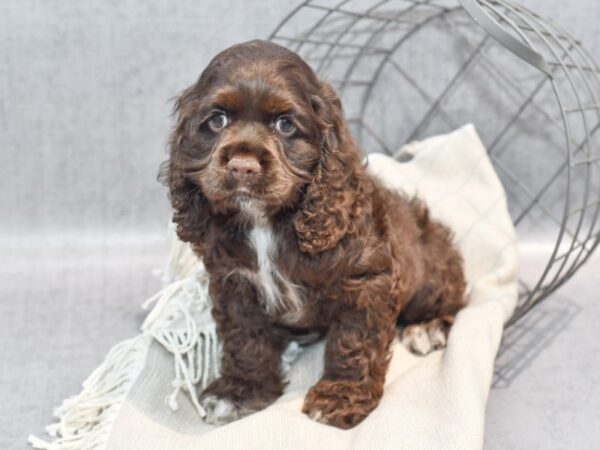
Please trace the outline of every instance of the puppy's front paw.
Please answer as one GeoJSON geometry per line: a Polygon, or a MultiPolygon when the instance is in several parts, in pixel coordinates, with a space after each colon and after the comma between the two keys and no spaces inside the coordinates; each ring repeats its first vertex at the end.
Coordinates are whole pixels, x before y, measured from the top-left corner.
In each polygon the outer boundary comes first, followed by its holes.
{"type": "Polygon", "coordinates": [[[279,384],[272,381],[261,384],[248,380],[226,377],[220,377],[212,382],[203,392],[199,399],[200,404],[206,410],[205,422],[216,425],[222,425],[233,421],[264,408],[273,402],[281,393],[282,388],[279,384]]]}
{"type": "Polygon", "coordinates": [[[345,429],[351,428],[362,422],[377,405],[379,401],[369,387],[352,381],[336,381],[322,380],[310,389],[304,401],[303,412],[309,415],[313,420],[340,428],[345,429]]]}
{"type": "Polygon", "coordinates": [[[204,421],[210,424],[217,425],[222,425],[238,419],[241,417],[240,409],[233,401],[226,398],[221,398],[214,395],[208,395],[201,398],[199,401],[206,413],[204,421]]]}

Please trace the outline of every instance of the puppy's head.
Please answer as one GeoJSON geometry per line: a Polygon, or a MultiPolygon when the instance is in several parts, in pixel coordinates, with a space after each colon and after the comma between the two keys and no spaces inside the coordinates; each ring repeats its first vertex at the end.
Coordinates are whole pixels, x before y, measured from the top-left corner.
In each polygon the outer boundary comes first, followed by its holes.
{"type": "MultiPolygon", "coordinates": [[[[340,103],[334,91],[326,84],[317,79],[310,67],[296,54],[278,45],[263,41],[252,41],[231,47],[217,55],[203,72],[197,83],[185,90],[176,102],[177,124],[171,139],[171,155],[166,176],[170,191],[180,238],[194,242],[201,240],[211,215],[250,211],[267,218],[283,208],[297,209],[299,213],[296,222],[297,231],[307,239],[311,239],[303,228],[302,212],[314,218],[325,199],[315,200],[314,196],[335,195],[335,190],[325,193],[332,177],[337,177],[333,184],[337,187],[347,176],[343,168],[356,157],[343,157],[343,148],[352,154],[356,153],[343,122],[340,103]]],[[[310,225],[314,235],[316,222],[310,225]]],[[[334,219],[335,226],[341,223],[334,219]]]]}

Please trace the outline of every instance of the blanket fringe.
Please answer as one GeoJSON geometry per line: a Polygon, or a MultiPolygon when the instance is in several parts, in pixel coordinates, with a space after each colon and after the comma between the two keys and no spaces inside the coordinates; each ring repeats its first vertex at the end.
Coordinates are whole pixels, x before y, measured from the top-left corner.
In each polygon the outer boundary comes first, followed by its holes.
{"type": "Polygon", "coordinates": [[[75,450],[88,449],[92,450],[105,448],[112,425],[124,400],[144,366],[146,356],[151,340],[149,336],[142,335],[122,342],[112,348],[100,366],[84,381],[81,393],[65,400],[54,412],[54,416],[58,418],[58,422],[47,427],[46,431],[53,439],[49,442],[32,435],[27,439],[34,448],[49,450],[75,450]]]}
{"type": "Polygon", "coordinates": [[[169,249],[168,258],[163,268],[156,272],[166,287],[143,304],[143,308],[147,309],[150,305],[156,304],[142,326],[142,330],[149,334],[173,355],[175,377],[172,383],[174,391],[166,397],[165,402],[172,411],[179,410],[178,397],[181,391],[186,391],[194,407],[200,416],[205,418],[206,412],[198,402],[197,385],[202,391],[211,379],[217,376],[219,372],[220,347],[215,324],[210,315],[211,306],[208,291],[209,280],[202,261],[195,254],[189,244],[178,239],[175,223],[170,223],[168,230],[169,249]]]}
{"type": "Polygon", "coordinates": [[[186,391],[194,407],[202,418],[207,414],[199,403],[196,385],[203,390],[210,380],[218,375],[220,348],[215,325],[210,316],[210,301],[208,293],[208,277],[201,262],[196,259],[193,268],[193,274],[167,286],[143,305],[146,309],[155,302],[154,308],[142,326],[142,330],[150,335],[173,355],[175,377],[173,381],[173,392],[164,400],[171,410],[176,411],[179,407],[177,399],[181,390],[186,391]],[[205,323],[201,327],[198,323],[205,323]]]}

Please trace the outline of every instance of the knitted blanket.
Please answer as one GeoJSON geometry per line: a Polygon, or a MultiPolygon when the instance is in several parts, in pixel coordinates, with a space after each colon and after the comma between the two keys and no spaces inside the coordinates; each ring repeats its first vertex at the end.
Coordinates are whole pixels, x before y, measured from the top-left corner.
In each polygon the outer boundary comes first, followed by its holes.
{"type": "Polygon", "coordinates": [[[81,393],[64,401],[55,413],[59,421],[47,428],[49,441],[30,436],[30,442],[35,448],[56,450],[71,449],[285,449],[440,449],[445,448],[476,449],[482,447],[486,403],[492,378],[494,361],[505,321],[510,317],[517,300],[517,256],[515,232],[507,210],[506,196],[472,124],[451,133],[404,146],[396,159],[378,154],[368,155],[368,171],[391,188],[418,195],[427,202],[432,216],[451,227],[464,258],[468,289],[468,306],[458,314],[445,348],[423,357],[408,352],[397,339],[394,345],[383,398],[378,408],[362,423],[350,430],[340,430],[311,420],[301,412],[303,398],[309,387],[318,381],[322,370],[323,341],[302,349],[291,345],[282,359],[289,383],[283,396],[269,408],[227,425],[216,428],[203,422],[204,412],[197,399],[197,387],[203,387],[218,374],[220,346],[210,312],[210,300],[207,293],[207,277],[202,264],[170,228],[170,255],[162,273],[165,287],[143,305],[150,310],[138,336],[117,344],[84,383],[81,393]]]}

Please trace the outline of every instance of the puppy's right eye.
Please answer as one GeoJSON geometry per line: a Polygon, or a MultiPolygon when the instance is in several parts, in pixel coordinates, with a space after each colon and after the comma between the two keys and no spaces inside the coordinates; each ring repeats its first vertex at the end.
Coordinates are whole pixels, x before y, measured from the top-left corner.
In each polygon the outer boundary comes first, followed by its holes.
{"type": "Polygon", "coordinates": [[[224,112],[220,111],[214,113],[210,118],[208,122],[210,128],[214,131],[220,131],[228,125],[229,121],[227,116],[224,112]]]}

